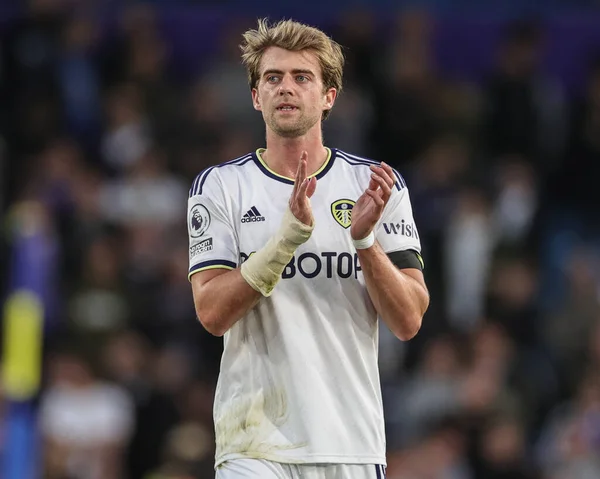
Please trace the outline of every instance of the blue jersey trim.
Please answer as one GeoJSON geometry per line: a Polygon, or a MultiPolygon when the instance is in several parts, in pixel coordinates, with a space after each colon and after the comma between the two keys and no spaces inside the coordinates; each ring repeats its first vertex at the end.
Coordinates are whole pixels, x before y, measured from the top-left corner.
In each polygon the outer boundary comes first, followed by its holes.
{"type": "Polygon", "coordinates": [[[237,166],[241,166],[253,159],[252,154],[246,154],[246,155],[230,161],[225,162],[221,164],[212,166],[206,169],[199,173],[193,183],[189,193],[189,197],[190,197],[202,194],[202,189],[205,181],[211,171],[216,168],[221,168],[221,167],[230,165],[237,166]]]}
{"type": "Polygon", "coordinates": [[[210,267],[218,267],[216,266],[223,267],[229,269],[234,269],[237,267],[237,263],[226,260],[212,260],[201,262],[195,265],[190,268],[189,273],[191,273],[198,270],[203,269],[210,267]]]}
{"type": "MultiPolygon", "coordinates": [[[[374,160],[360,157],[344,152],[340,150],[336,150],[337,155],[351,165],[355,166],[364,165],[368,166],[373,165],[379,165],[380,163],[374,160]]],[[[393,171],[398,181],[395,182],[395,187],[400,191],[401,189],[406,187],[406,183],[401,174],[393,168],[393,171]]]]}

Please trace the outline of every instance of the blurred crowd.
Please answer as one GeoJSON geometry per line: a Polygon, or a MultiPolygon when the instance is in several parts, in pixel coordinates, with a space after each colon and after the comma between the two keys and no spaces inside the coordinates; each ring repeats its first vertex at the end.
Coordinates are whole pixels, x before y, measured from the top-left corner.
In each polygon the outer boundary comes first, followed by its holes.
{"type": "MultiPolygon", "coordinates": [[[[432,42],[437,22],[432,12],[408,10],[387,21],[385,30],[376,17],[363,10],[344,13],[324,27],[346,48],[345,88],[325,126],[325,144],[392,164],[407,180],[421,240],[432,304],[417,338],[404,344],[381,328],[380,360],[388,438],[388,479],[596,479],[600,477],[600,176],[600,56],[587,56],[585,87],[573,93],[545,71],[540,61],[544,50],[544,22],[520,20],[508,23],[493,52],[493,67],[481,82],[471,83],[448,76],[437,67],[432,42]]],[[[212,400],[223,340],[207,334],[196,319],[187,274],[186,194],[196,174],[206,167],[235,158],[264,144],[263,123],[252,105],[237,46],[242,30],[253,25],[252,19],[234,19],[215,41],[213,57],[200,61],[193,75],[179,75],[171,64],[173,49],[152,7],[136,5],[121,9],[108,33],[92,16],[62,7],[60,0],[32,0],[27,14],[14,19],[1,30],[0,104],[1,161],[8,173],[2,189],[2,210],[6,215],[20,205],[36,203],[58,248],[59,270],[54,307],[47,311],[43,390],[39,399],[39,422],[43,439],[44,478],[51,479],[209,479],[213,477],[212,400]]]]}

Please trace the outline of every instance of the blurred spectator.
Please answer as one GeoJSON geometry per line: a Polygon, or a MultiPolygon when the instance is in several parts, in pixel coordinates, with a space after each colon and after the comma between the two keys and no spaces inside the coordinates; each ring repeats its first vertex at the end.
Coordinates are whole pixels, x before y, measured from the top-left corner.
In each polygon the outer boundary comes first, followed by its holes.
{"type": "Polygon", "coordinates": [[[528,248],[531,244],[532,236],[540,203],[540,190],[533,168],[522,158],[518,156],[509,158],[503,158],[494,179],[494,188],[496,192],[493,208],[493,224],[492,230],[495,244],[501,247],[516,249],[528,248]]]}
{"type": "Polygon", "coordinates": [[[600,298],[596,274],[597,270],[595,257],[583,250],[574,253],[566,272],[568,279],[569,288],[566,292],[566,301],[548,317],[547,325],[544,331],[544,336],[557,364],[563,382],[570,391],[579,380],[580,374],[589,359],[588,352],[583,346],[588,343],[600,321],[600,298]]]}
{"type": "Polygon", "coordinates": [[[126,447],[134,425],[131,400],[125,392],[113,384],[103,382],[96,378],[89,365],[81,356],[71,353],[63,353],[54,356],[50,364],[50,381],[46,392],[42,397],[40,417],[45,452],[47,477],[52,478],[75,477],[83,479],[117,479],[121,477],[126,447]]]}
{"type": "Polygon", "coordinates": [[[569,288],[566,280],[568,263],[577,250],[583,248],[589,250],[596,259],[600,258],[598,247],[600,240],[600,231],[597,220],[597,206],[600,202],[599,190],[595,180],[600,174],[600,144],[597,139],[600,129],[600,61],[594,58],[588,66],[588,74],[584,91],[575,98],[567,154],[551,183],[547,188],[547,206],[544,211],[544,234],[541,240],[544,271],[543,294],[543,305],[549,310],[560,307],[566,298],[565,293],[569,288]]]}
{"type": "Polygon", "coordinates": [[[572,214],[588,216],[599,202],[598,190],[593,179],[600,175],[600,168],[598,159],[600,158],[600,143],[598,136],[600,129],[600,56],[595,56],[588,66],[586,85],[582,95],[575,98],[573,102],[572,120],[570,133],[568,154],[558,175],[556,189],[553,193],[559,197],[565,208],[569,208],[572,214]],[[577,172],[586,173],[582,174],[568,174],[577,172]]]}
{"type": "Polygon", "coordinates": [[[76,329],[90,333],[105,333],[122,328],[128,323],[130,316],[129,305],[122,288],[121,265],[117,243],[109,237],[98,237],[88,246],[83,264],[82,281],[73,292],[70,307],[70,316],[76,329]]]}
{"type": "Polygon", "coordinates": [[[376,94],[375,101],[377,114],[374,129],[373,144],[377,157],[386,159],[393,167],[400,168],[408,163],[423,151],[438,131],[435,115],[438,95],[438,82],[433,61],[431,33],[433,20],[430,14],[424,10],[408,10],[397,17],[391,37],[391,43],[381,59],[376,80],[376,94]]]}
{"type": "Polygon", "coordinates": [[[592,369],[587,371],[579,383],[576,397],[572,401],[568,401],[558,406],[550,417],[541,437],[538,447],[538,460],[541,464],[544,472],[549,479],[578,478],[585,479],[600,476],[600,372],[592,369]]]}
{"type": "Polygon", "coordinates": [[[248,21],[234,20],[223,29],[219,50],[202,76],[203,82],[215,97],[224,118],[230,128],[238,130],[245,130],[251,134],[253,139],[261,145],[264,137],[263,127],[257,116],[262,114],[254,110],[251,98],[247,75],[240,61],[240,54],[239,47],[241,35],[246,29],[248,21]]]}
{"type": "Polygon", "coordinates": [[[104,44],[102,60],[103,84],[110,88],[116,84],[128,81],[132,81],[139,75],[156,73],[159,62],[150,61],[160,59],[164,51],[161,44],[156,56],[151,54],[146,46],[159,44],[158,20],[156,11],[151,4],[143,2],[132,2],[124,5],[116,14],[116,23],[114,31],[109,34],[104,44]]]}
{"type": "Polygon", "coordinates": [[[461,428],[456,426],[450,422],[441,424],[414,446],[405,450],[391,453],[386,476],[391,479],[475,479],[472,471],[468,464],[465,436],[461,428]]]}
{"type": "Polygon", "coordinates": [[[131,330],[124,330],[115,335],[107,342],[104,352],[104,366],[108,377],[127,390],[134,401],[136,427],[132,435],[128,450],[127,469],[130,478],[141,478],[158,466],[166,436],[179,420],[180,414],[175,400],[165,391],[158,388],[154,378],[154,362],[152,356],[154,352],[150,344],[139,334],[131,330]]]}
{"type": "Polygon", "coordinates": [[[538,338],[540,323],[539,313],[536,303],[536,283],[537,277],[535,268],[530,259],[525,257],[498,254],[492,268],[487,289],[486,306],[486,315],[498,322],[514,340],[518,342],[521,349],[533,346],[538,338]]]}
{"type": "Polygon", "coordinates": [[[534,479],[540,477],[534,472],[534,468],[526,459],[528,454],[526,437],[523,425],[517,419],[509,417],[499,417],[492,420],[485,428],[482,435],[481,465],[476,476],[488,479],[534,479]]]}
{"type": "Polygon", "coordinates": [[[107,102],[107,125],[105,133],[102,139],[102,156],[106,165],[117,171],[129,168],[135,163],[149,150],[151,145],[149,125],[144,110],[140,91],[134,84],[122,83],[110,90],[107,102]]]}
{"type": "Polygon", "coordinates": [[[107,184],[101,193],[101,207],[106,220],[125,227],[148,226],[167,228],[175,224],[181,223],[185,215],[180,206],[187,199],[187,185],[169,171],[164,154],[154,148],[145,152],[136,158],[135,163],[129,165],[126,172],[115,180],[107,184]]]}
{"type": "Polygon", "coordinates": [[[12,141],[19,149],[28,153],[33,152],[54,134],[58,133],[58,88],[55,80],[56,64],[59,54],[61,32],[63,27],[66,2],[62,0],[28,0],[26,4],[27,14],[11,23],[3,39],[3,70],[5,86],[5,106],[8,117],[6,122],[7,132],[12,141]]]}
{"type": "Polygon", "coordinates": [[[95,44],[96,28],[92,20],[82,16],[77,16],[70,19],[64,28],[62,38],[62,47],[60,57],[57,62],[57,75],[62,101],[62,107],[66,129],[74,137],[89,148],[96,146],[98,129],[101,116],[100,95],[100,80],[93,50],[95,44]]]}
{"type": "Polygon", "coordinates": [[[378,68],[376,52],[383,39],[378,36],[378,24],[376,16],[372,10],[363,6],[357,5],[349,7],[346,11],[340,12],[338,23],[334,29],[332,36],[343,47],[346,60],[344,74],[344,82],[361,91],[370,98],[374,94],[373,90],[378,80],[378,68]]]}
{"type": "MultiPolygon", "coordinates": [[[[446,294],[446,287],[449,274],[446,270],[450,260],[446,255],[446,234],[449,229],[458,205],[459,195],[468,180],[466,172],[470,163],[470,155],[469,146],[464,139],[451,134],[445,134],[436,137],[409,169],[401,170],[409,186],[415,219],[421,240],[423,253],[426,262],[424,272],[432,300],[428,312],[436,319],[436,324],[424,320],[420,333],[409,343],[418,346],[431,335],[435,335],[440,326],[448,322],[448,309],[446,294]]],[[[410,365],[414,356],[411,352],[408,359],[410,365]]]]}
{"type": "MultiPolygon", "coordinates": [[[[215,85],[209,86],[202,77],[196,80],[189,89],[188,97],[183,109],[186,121],[182,124],[176,136],[177,140],[173,146],[182,171],[189,177],[194,177],[201,171],[217,163],[220,156],[220,150],[227,141],[231,141],[232,130],[228,126],[225,113],[222,108],[214,89],[215,85]]],[[[238,153],[244,150],[240,149],[238,153]]]]}
{"type": "Polygon", "coordinates": [[[484,315],[484,303],[486,287],[492,260],[494,241],[493,229],[490,216],[489,207],[483,192],[472,189],[466,189],[458,195],[458,203],[449,222],[447,231],[445,232],[446,240],[444,255],[446,262],[444,269],[446,276],[446,299],[448,319],[454,330],[466,332],[473,330],[484,315]]]}
{"type": "Polygon", "coordinates": [[[388,434],[388,440],[393,447],[401,447],[410,443],[416,438],[422,437],[441,421],[461,411],[461,379],[464,374],[463,358],[459,356],[458,343],[450,336],[442,336],[429,342],[424,352],[422,361],[411,377],[388,390],[386,395],[388,434]]]}
{"type": "Polygon", "coordinates": [[[486,151],[493,156],[517,154],[523,155],[534,162],[537,171],[544,179],[554,170],[564,151],[567,131],[565,96],[562,87],[555,79],[544,73],[541,69],[542,52],[544,31],[542,25],[532,20],[519,20],[508,24],[498,49],[495,68],[487,82],[485,89],[484,114],[482,124],[486,151]]]}
{"type": "Polygon", "coordinates": [[[210,453],[213,440],[212,436],[204,429],[194,424],[182,424],[174,428],[169,432],[163,454],[164,461],[158,469],[147,478],[150,479],[184,479],[201,477],[212,473],[213,467],[213,459],[210,453]]]}
{"type": "Polygon", "coordinates": [[[183,420],[171,430],[166,439],[161,456],[163,461],[157,472],[159,478],[165,477],[169,478],[171,474],[186,472],[194,477],[205,477],[212,474],[214,453],[214,435],[212,425],[212,399],[214,390],[199,382],[191,383],[187,391],[183,394],[181,408],[183,420]]]}
{"type": "Polygon", "coordinates": [[[516,390],[511,382],[511,375],[514,369],[514,359],[517,352],[514,342],[499,325],[490,322],[481,325],[479,329],[472,334],[471,351],[468,367],[462,379],[461,395],[466,419],[479,426],[478,422],[496,414],[523,414],[520,392],[516,390]]]}

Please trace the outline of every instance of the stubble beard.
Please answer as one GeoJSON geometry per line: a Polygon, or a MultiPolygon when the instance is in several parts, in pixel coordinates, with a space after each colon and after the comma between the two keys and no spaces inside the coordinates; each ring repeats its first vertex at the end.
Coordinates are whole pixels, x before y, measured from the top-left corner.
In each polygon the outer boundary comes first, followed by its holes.
{"type": "Polygon", "coordinates": [[[307,117],[302,114],[295,122],[278,122],[274,112],[266,122],[270,129],[279,136],[285,138],[295,138],[303,136],[317,123],[318,119],[314,119],[307,117]]]}

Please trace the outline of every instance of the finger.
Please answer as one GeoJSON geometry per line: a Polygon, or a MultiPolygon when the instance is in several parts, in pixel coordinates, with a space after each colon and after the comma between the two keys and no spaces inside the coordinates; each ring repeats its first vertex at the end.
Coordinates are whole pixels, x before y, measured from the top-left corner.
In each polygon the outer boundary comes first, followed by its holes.
{"type": "Polygon", "coordinates": [[[368,188],[369,189],[374,191],[378,189],[379,185],[378,184],[373,177],[371,177],[368,188]]]}
{"type": "Polygon", "coordinates": [[[373,180],[378,183],[378,184],[382,191],[384,200],[387,201],[387,200],[391,195],[392,190],[390,185],[387,183],[385,179],[378,175],[374,173],[372,175],[373,180]]]}
{"type": "Polygon", "coordinates": [[[386,170],[380,167],[375,167],[371,168],[373,172],[385,180],[386,184],[388,184],[391,188],[395,183],[395,181],[394,176],[390,176],[386,171],[386,170]]]}
{"type": "Polygon", "coordinates": [[[302,152],[300,160],[298,163],[295,179],[296,180],[300,179],[302,168],[302,164],[304,157],[304,153],[306,152],[302,152]]]}
{"type": "Polygon", "coordinates": [[[308,184],[306,194],[307,197],[310,198],[312,197],[316,189],[317,184],[317,180],[316,177],[312,177],[308,180],[308,184]]]}
{"type": "Polygon", "coordinates": [[[388,168],[386,168],[374,165],[373,164],[370,168],[372,172],[373,172],[384,178],[387,184],[391,187],[395,184],[395,177],[393,171],[388,165],[384,165],[388,168]]]}
{"type": "Polygon", "coordinates": [[[299,187],[305,179],[306,175],[306,159],[307,155],[305,151],[303,151],[299,162],[294,183],[294,188],[292,194],[295,197],[298,191],[299,187]]]}
{"type": "Polygon", "coordinates": [[[301,155],[299,167],[299,171],[300,175],[299,180],[300,184],[306,179],[307,175],[307,155],[306,151],[303,151],[301,155]]]}
{"type": "Polygon", "coordinates": [[[297,195],[299,198],[303,198],[306,194],[306,188],[305,186],[304,191],[301,191],[303,185],[308,186],[304,184],[307,182],[307,177],[306,172],[307,168],[306,165],[306,161],[304,158],[304,154],[300,161],[300,168],[299,187],[297,191],[297,195]]]}
{"type": "Polygon", "coordinates": [[[368,189],[364,192],[369,196],[370,196],[378,207],[383,207],[384,205],[384,201],[379,193],[376,191],[370,190],[368,189]]]}
{"type": "Polygon", "coordinates": [[[299,183],[298,179],[300,174],[300,165],[298,165],[298,170],[297,168],[296,174],[294,180],[293,188],[291,196],[291,200],[295,198],[299,187],[299,183]]]}
{"type": "Polygon", "coordinates": [[[384,206],[384,203],[379,192],[378,191],[366,190],[365,193],[368,196],[373,200],[378,209],[382,210],[384,206]]]}
{"type": "Polygon", "coordinates": [[[299,187],[297,195],[297,200],[302,201],[307,195],[307,191],[310,181],[309,179],[305,179],[301,184],[299,187]]]}
{"type": "Polygon", "coordinates": [[[387,173],[394,182],[395,183],[396,176],[392,167],[386,163],[385,162],[381,162],[381,166],[387,173]]]}
{"type": "Polygon", "coordinates": [[[395,185],[397,178],[394,172],[393,168],[384,162],[381,162],[381,168],[385,170],[391,181],[390,186],[391,188],[395,185]]]}

